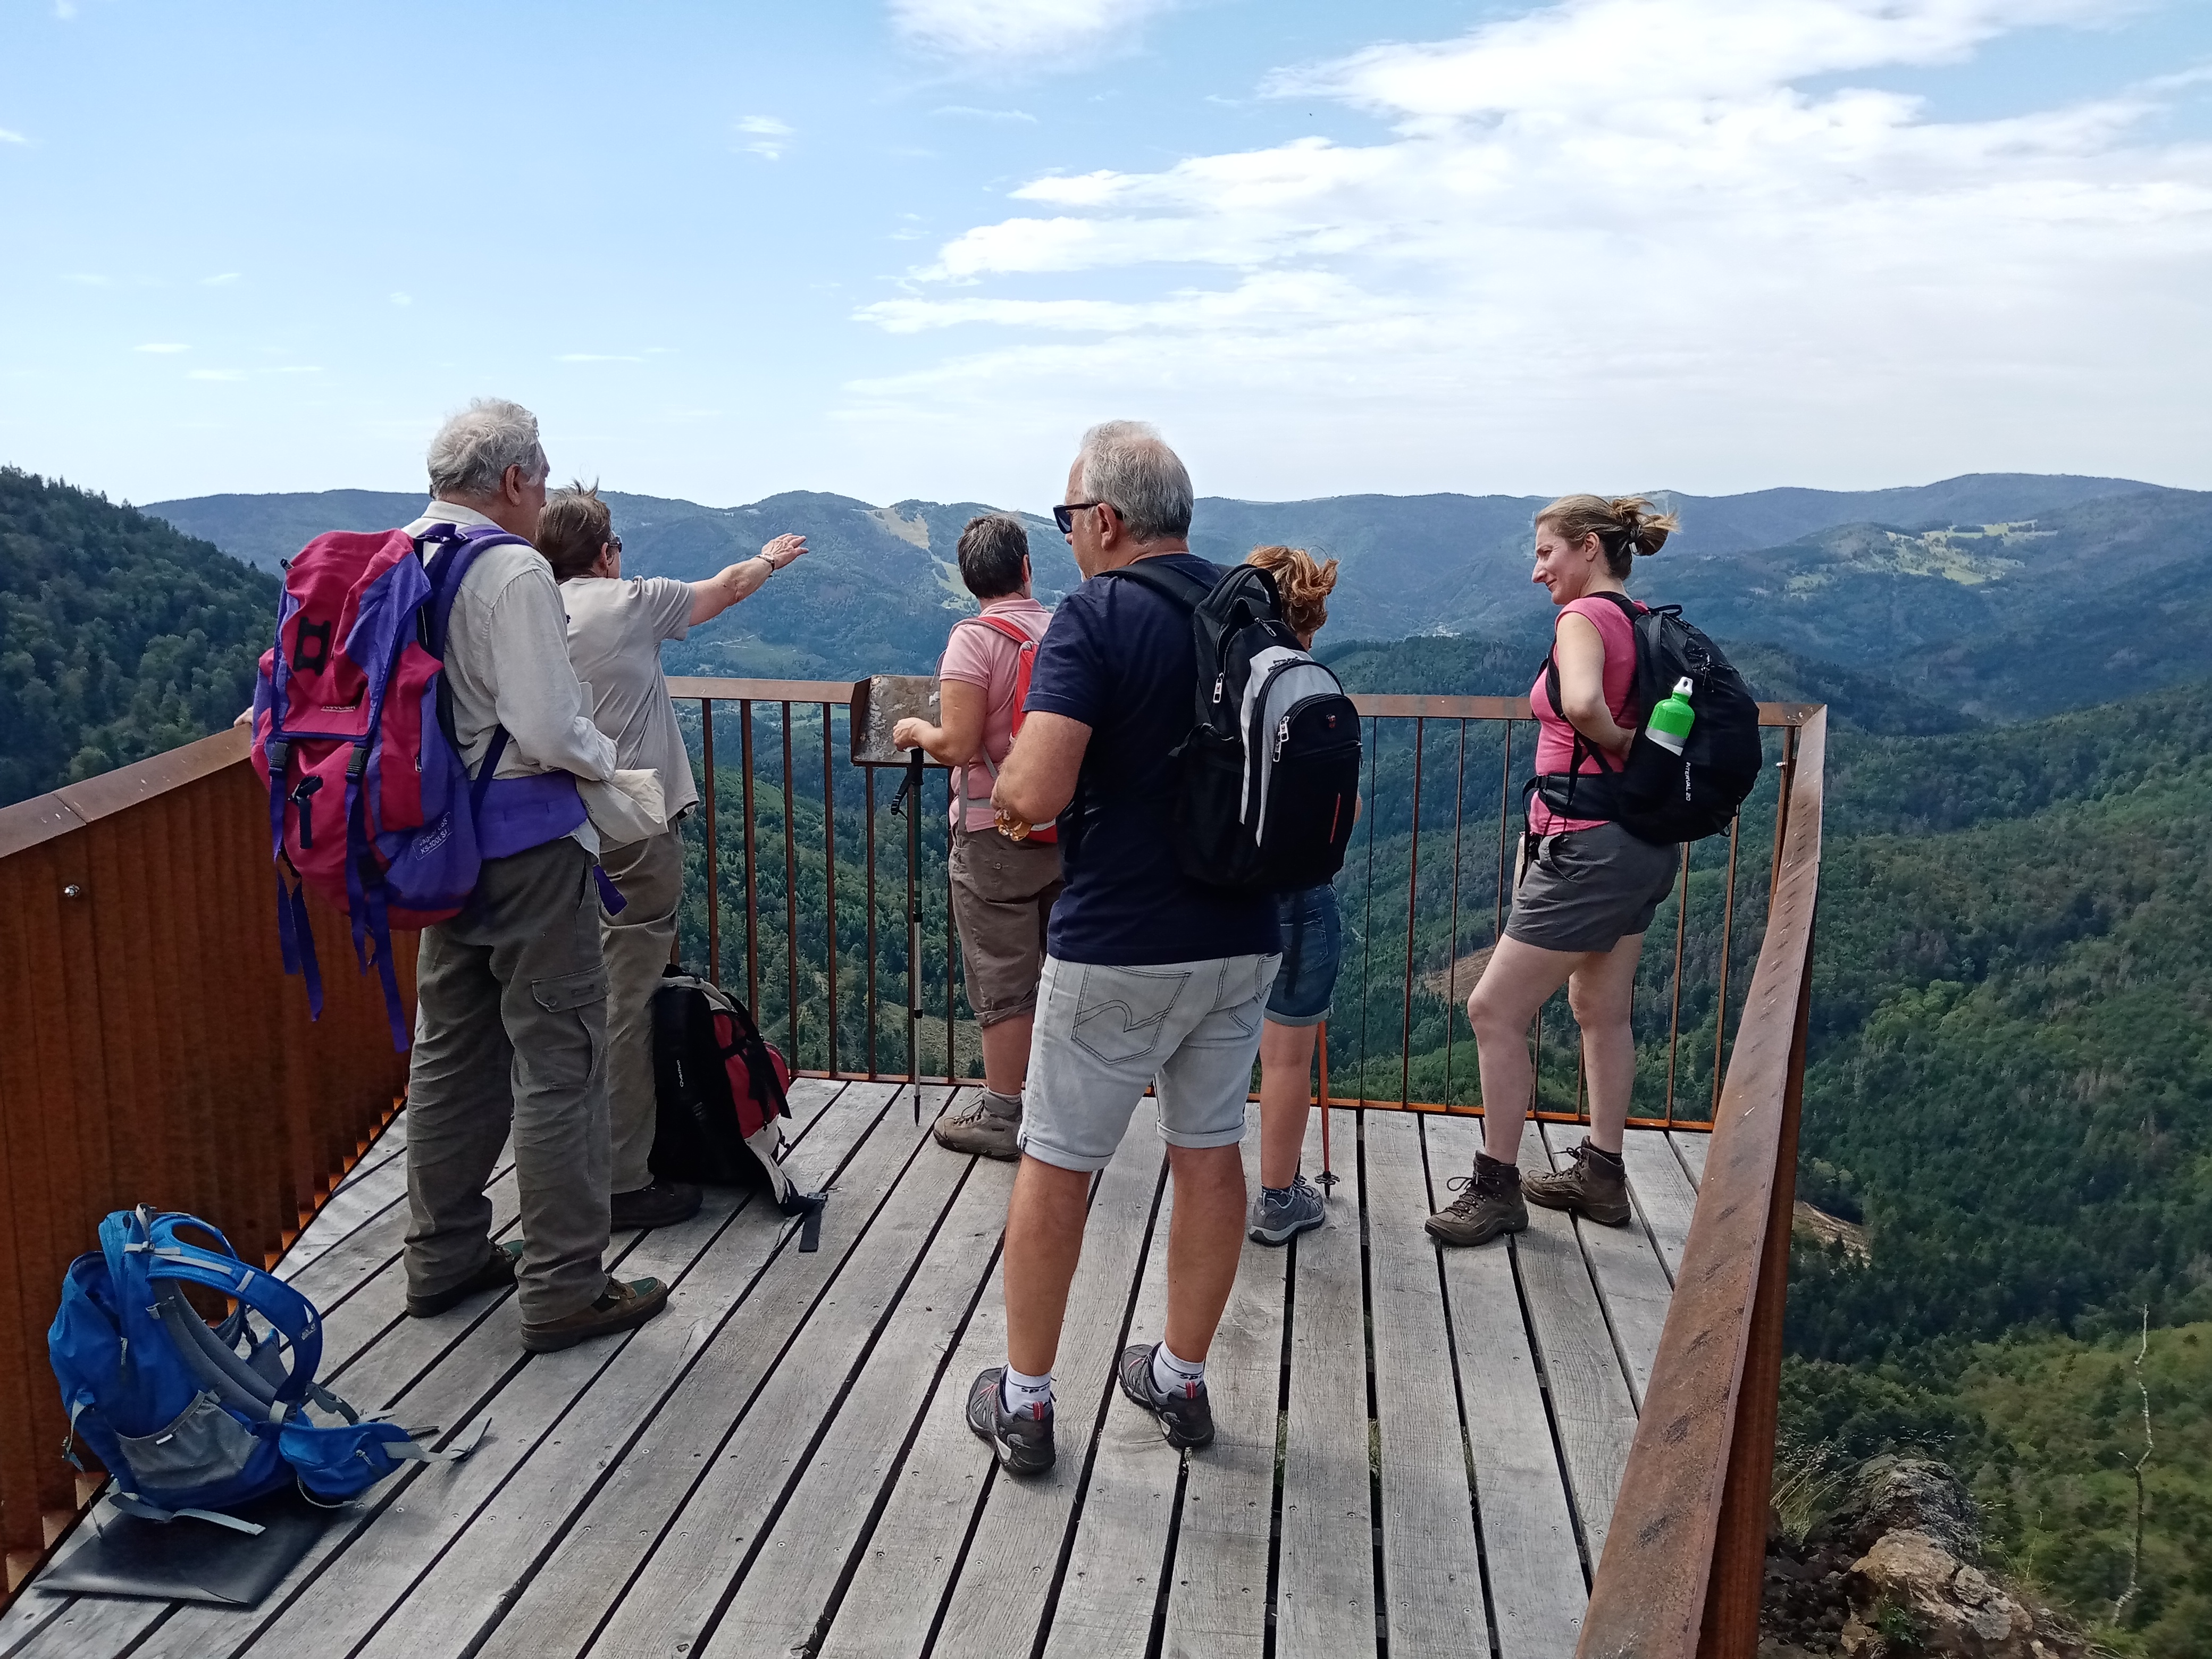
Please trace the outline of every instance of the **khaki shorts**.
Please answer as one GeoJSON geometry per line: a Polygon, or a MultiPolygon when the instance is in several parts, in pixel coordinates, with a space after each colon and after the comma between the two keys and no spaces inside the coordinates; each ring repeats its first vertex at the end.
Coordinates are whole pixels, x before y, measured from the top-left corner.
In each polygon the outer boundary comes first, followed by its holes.
{"type": "Polygon", "coordinates": [[[1046,927],[1051,909],[1063,886],[1058,848],[1053,843],[1015,842],[994,830],[971,830],[959,827],[953,834],[950,860],[952,911],[960,941],[968,1001],[983,1028],[1035,1009],[1045,954],[1046,927]]]}
{"type": "Polygon", "coordinates": [[[1612,822],[1594,828],[1543,836],[1521,866],[1504,932],[1508,937],[1547,950],[1573,953],[1609,951],[1623,939],[1645,933],[1676,878],[1680,860],[1680,847],[1648,844],[1612,822]]]}

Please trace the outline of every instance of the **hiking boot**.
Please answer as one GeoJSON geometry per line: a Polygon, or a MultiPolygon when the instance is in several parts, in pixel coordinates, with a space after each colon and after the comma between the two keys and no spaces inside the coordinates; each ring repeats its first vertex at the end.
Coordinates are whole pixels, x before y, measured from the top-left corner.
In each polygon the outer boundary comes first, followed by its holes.
{"type": "Polygon", "coordinates": [[[1447,1187],[1459,1194],[1446,1209],[1430,1217],[1425,1224],[1429,1236],[1450,1245],[1480,1245],[1500,1233],[1524,1231],[1528,1222],[1518,1168],[1478,1152],[1474,1174],[1451,1178],[1447,1187]]]}
{"type": "Polygon", "coordinates": [[[656,1178],[647,1186],[629,1192],[612,1194],[610,1200],[611,1230],[642,1230],[672,1225],[692,1218],[701,1207],[703,1194],[698,1186],[656,1178]]]}
{"type": "Polygon", "coordinates": [[[1619,1157],[1604,1154],[1586,1139],[1569,1153],[1570,1164],[1557,1172],[1534,1176],[1523,1182],[1522,1190],[1527,1201],[1553,1210],[1566,1211],[1601,1224],[1620,1226],[1630,1221],[1632,1211],[1623,1163],[1619,1157]]]}
{"type": "Polygon", "coordinates": [[[1134,1344],[1124,1349],[1117,1371],[1121,1390],[1131,1401],[1155,1416],[1169,1444],[1182,1449],[1206,1446],[1214,1438],[1214,1428],[1206,1383],[1201,1380],[1188,1386],[1188,1393],[1162,1395],[1155,1390],[1153,1378],[1153,1354],[1158,1345],[1134,1344]]]}
{"type": "Polygon", "coordinates": [[[1016,1413],[1005,1405],[1002,1385],[1004,1365],[982,1370],[971,1385],[966,1407],[966,1419],[972,1431],[992,1444],[1000,1464],[1012,1475],[1039,1474],[1053,1467],[1056,1458],[1054,1410],[1050,1403],[1034,1408],[1030,1414],[1016,1413]]]}
{"type": "Polygon", "coordinates": [[[670,1287],[659,1279],[647,1278],[625,1282],[610,1277],[599,1297],[582,1310],[547,1323],[522,1325],[524,1347],[532,1352],[548,1352],[566,1349],[588,1339],[635,1328],[665,1310],[670,1287]]]}
{"type": "Polygon", "coordinates": [[[1300,1172],[1290,1188],[1276,1192],[1263,1187],[1254,1206],[1249,1237],[1263,1245],[1282,1246],[1297,1234],[1321,1227],[1325,1218],[1322,1195],[1300,1172]]]}
{"type": "Polygon", "coordinates": [[[466,1279],[444,1291],[428,1295],[407,1294],[406,1310],[410,1316],[432,1317],[449,1310],[481,1291],[512,1289],[523,1243],[515,1239],[494,1245],[485,1262],[466,1279]]]}
{"type": "Polygon", "coordinates": [[[988,1091],[982,1091],[957,1112],[949,1105],[933,1125],[932,1134],[940,1146],[957,1152],[1010,1161],[1018,1158],[1017,1138],[1022,1118],[1018,1103],[1012,1114],[1005,1111],[988,1091]]]}

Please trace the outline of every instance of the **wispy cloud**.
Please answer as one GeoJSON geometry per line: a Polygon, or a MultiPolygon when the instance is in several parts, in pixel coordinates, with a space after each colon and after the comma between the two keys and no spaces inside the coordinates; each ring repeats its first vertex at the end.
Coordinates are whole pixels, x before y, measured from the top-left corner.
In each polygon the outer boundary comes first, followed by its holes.
{"type": "Polygon", "coordinates": [[[908,276],[909,293],[858,313],[885,331],[987,330],[999,343],[857,388],[860,414],[936,425],[991,407],[999,421],[1065,420],[1057,375],[1154,386],[1208,413],[1293,407],[1322,389],[1342,418],[1279,441],[1334,446],[1353,419],[1376,466],[1462,469],[1477,454],[1489,476],[1555,477],[1563,453],[1591,468],[1746,477],[1825,461],[1832,477],[2029,456],[2114,455],[2114,421],[2143,441],[2186,413],[2212,365],[2212,338],[2190,323],[2212,253],[2212,146],[2159,141],[2155,119],[2172,94],[2144,86],[1990,120],[1939,119],[1923,100],[1850,83],[1899,68],[1960,63],[2016,30],[2107,21],[2103,0],[1560,0],[1444,41],[1383,46],[1273,76],[1267,92],[1382,119],[1390,136],[1367,144],[1310,137],[1257,150],[1196,155],[1159,170],[1043,176],[1012,192],[1025,211],[969,228],[908,276]],[[2115,379],[2114,364],[2160,364],[2115,379]]]}
{"type": "Polygon", "coordinates": [[[736,122],[736,129],[739,133],[750,136],[754,141],[741,146],[745,151],[772,161],[780,159],[788,149],[795,130],[781,119],[764,115],[749,115],[736,122]]]}
{"type": "Polygon", "coordinates": [[[26,145],[30,142],[26,136],[13,130],[0,128],[0,143],[26,145]]]}
{"type": "Polygon", "coordinates": [[[1031,62],[1054,57],[1079,60],[1139,41],[1145,21],[1173,8],[1176,0],[890,0],[889,9],[894,29],[909,43],[930,53],[984,66],[1012,61],[1031,62]]]}
{"type": "Polygon", "coordinates": [[[234,368],[220,369],[199,369],[190,371],[186,378],[193,380],[217,382],[231,382],[242,381],[247,378],[246,371],[234,368]]]}
{"type": "Polygon", "coordinates": [[[389,302],[395,307],[404,307],[412,305],[412,297],[410,294],[400,291],[394,291],[388,295],[389,302]]]}
{"type": "Polygon", "coordinates": [[[975,119],[994,122],[1037,124],[1037,117],[1020,109],[996,109],[955,105],[942,106],[929,112],[933,116],[975,119]]]}
{"type": "Polygon", "coordinates": [[[53,13],[58,20],[65,21],[72,20],[77,15],[78,7],[76,0],[54,0],[53,13]]]}
{"type": "Polygon", "coordinates": [[[212,287],[229,285],[240,280],[240,273],[233,271],[212,275],[198,279],[201,285],[212,287]]]}
{"type": "Polygon", "coordinates": [[[643,360],[637,355],[574,352],[556,355],[554,361],[561,362],[579,363],[625,362],[638,362],[643,360]]]}
{"type": "Polygon", "coordinates": [[[191,349],[188,344],[173,343],[150,343],[138,345],[133,349],[139,353],[159,355],[172,355],[185,352],[191,349]]]}

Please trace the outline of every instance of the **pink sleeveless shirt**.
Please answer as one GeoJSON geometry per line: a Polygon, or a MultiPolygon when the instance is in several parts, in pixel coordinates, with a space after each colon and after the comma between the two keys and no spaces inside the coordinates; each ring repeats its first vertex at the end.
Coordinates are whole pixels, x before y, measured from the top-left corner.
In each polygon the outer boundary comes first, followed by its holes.
{"type": "MultiPolygon", "coordinates": [[[[1558,613],[1580,615],[1596,627],[1604,649],[1603,690],[1607,707],[1617,724],[1633,726],[1638,712],[1632,704],[1636,659],[1633,629],[1620,608],[1609,599],[1590,595],[1571,602],[1558,613]]],[[[1540,774],[1565,773],[1571,767],[1576,735],[1573,726],[1551,705],[1545,672],[1540,670],[1530,692],[1531,711],[1540,725],[1534,769],[1540,774]]],[[[1568,818],[1553,812],[1536,794],[1529,798],[1529,824],[1534,834],[1545,835],[1595,828],[1603,820],[1568,818]]],[[[1580,772],[1589,775],[1613,769],[1596,756],[1586,753],[1580,772]]]]}

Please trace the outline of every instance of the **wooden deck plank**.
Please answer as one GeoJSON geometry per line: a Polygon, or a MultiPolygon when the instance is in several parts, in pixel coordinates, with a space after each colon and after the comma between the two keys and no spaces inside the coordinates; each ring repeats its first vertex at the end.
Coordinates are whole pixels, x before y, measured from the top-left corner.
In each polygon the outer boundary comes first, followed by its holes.
{"type": "MultiPolygon", "coordinates": [[[[982,1506],[963,1571],[950,1589],[933,1653],[951,1659],[969,1655],[1024,1654],[1033,1650],[1060,1558],[1095,1425],[1112,1395],[1114,1364],[1138,1273],[1152,1236],[1152,1221],[1163,1177],[1163,1156],[1152,1105],[1146,1102],[1093,1191],[1081,1259],[1073,1283],[1055,1364],[1058,1461],[1044,1475],[1018,1480],[1004,1476],[963,1426],[936,1446],[946,1463],[964,1462],[984,1479],[982,1506]]],[[[865,1626],[848,1631],[848,1613],[834,1623],[826,1651],[919,1653],[919,1648],[878,1649],[865,1626]]],[[[1003,1337],[1003,1293],[995,1287],[985,1291],[985,1304],[996,1303],[1003,1337]]],[[[1003,1342],[982,1364],[1004,1361],[1003,1342]]],[[[860,1587],[857,1580],[846,1607],[854,1607],[860,1587]]],[[[955,1410],[969,1379],[961,1379],[955,1410]]]]}
{"type": "MultiPolygon", "coordinates": [[[[897,1121],[889,1126],[895,1140],[924,1142],[916,1157],[890,1182],[890,1194],[841,1270],[809,1310],[795,1337],[750,1401],[726,1402],[723,1419],[736,1422],[615,1607],[593,1645],[606,1654],[696,1654],[762,1547],[787,1494],[834,1425],[829,1417],[895,1312],[905,1280],[926,1251],[952,1205],[973,1161],[944,1155],[927,1137],[927,1116],[921,1129],[897,1121]]],[[[729,1341],[745,1320],[742,1309],[716,1340],[729,1341]]]]}
{"type": "MultiPolygon", "coordinates": [[[[1639,1409],[1649,1388],[1673,1286],[1650,1236],[1632,1209],[1630,1219],[1620,1227],[1603,1225],[1581,1217],[1573,1218],[1573,1226],[1588,1261],[1629,1383],[1632,1401],[1639,1409]]],[[[1540,1131],[1553,1152],[1554,1167],[1565,1164],[1567,1147],[1580,1141],[1580,1131],[1562,1125],[1542,1125],[1540,1131]]]]}
{"type": "Polygon", "coordinates": [[[1486,1626],[1466,1442],[1462,1432],[1436,1246],[1421,1229],[1431,1209],[1419,1122],[1410,1114],[1365,1113],[1363,1136],[1381,1474],[1383,1607],[1391,1659],[1440,1659],[1483,1647],[1486,1626]]]}
{"type": "MultiPolygon", "coordinates": [[[[915,1127],[887,1085],[874,1085],[884,1103],[871,1133],[841,1175],[824,1217],[817,1254],[786,1254],[719,1328],[479,1650],[489,1659],[580,1652],[670,1541],[688,1556],[688,1540],[664,1536],[686,1506],[710,1459],[727,1468],[726,1481],[756,1487],[775,1481],[776,1465],[716,1452],[750,1402],[777,1410],[784,1395],[770,1389],[779,1374],[805,1413],[826,1407],[838,1381],[828,1375],[799,1378],[780,1363],[787,1344],[793,1350],[818,1301],[841,1279],[850,1259],[907,1182],[899,1179],[947,1091],[926,1090],[922,1127],[915,1127]]],[[[709,1517],[701,1545],[710,1546],[732,1531],[724,1517],[709,1517]]],[[[721,1589],[719,1580],[708,1596],[709,1608],[721,1589]]],[[[866,1294],[857,1284],[846,1295],[866,1294]]]]}
{"type": "Polygon", "coordinates": [[[293,1281],[311,1264],[395,1205],[404,1204],[408,1192],[404,1144],[373,1166],[358,1166],[353,1177],[332,1194],[274,1269],[279,1278],[293,1281]]]}
{"type": "MultiPolygon", "coordinates": [[[[410,1212],[402,1201],[384,1209],[377,1216],[291,1274],[289,1281],[327,1316],[367,1284],[376,1270],[401,1258],[410,1212]]],[[[512,1158],[502,1153],[486,1189],[513,1172],[512,1158]]]]}
{"type": "Polygon", "coordinates": [[[1630,1184],[1642,1220],[1661,1256],[1670,1284],[1677,1274],[1695,1203],[1696,1189],[1661,1130],[1627,1130],[1623,1145],[1630,1184]]]}
{"type": "Polygon", "coordinates": [[[1694,1186],[1701,1187],[1712,1138],[1709,1132],[1669,1132],[1667,1139],[1677,1154],[1694,1186]]]}
{"type": "MultiPolygon", "coordinates": [[[[1207,1359],[1207,1383],[1217,1425],[1213,1445],[1188,1459],[1163,1649],[1166,1659],[1256,1659],[1263,1651],[1280,1383],[1286,1248],[1267,1248],[1246,1235],[1243,1246],[1237,1280],[1207,1359]]],[[[1248,1195],[1260,1191],[1258,1107],[1249,1108],[1243,1157],[1248,1195]]]]}
{"type": "MultiPolygon", "coordinates": [[[[1157,1420],[1121,1396],[1118,1386],[1110,1386],[1075,1535],[1043,1650],[1044,1659],[1141,1659],[1149,1644],[1183,1455],[1166,1443],[1157,1420]]],[[[1175,1194],[1171,1174],[1159,1200],[1152,1240],[1139,1276],[1126,1341],[1158,1341],[1165,1322],[1167,1255],[1175,1194]]],[[[1149,1133],[1152,1103],[1147,1101],[1130,1133],[1149,1133]]]]}
{"type": "MultiPolygon", "coordinates": [[[[85,1656],[121,1653],[168,1613],[173,1603],[143,1600],[81,1595],[69,1600],[57,1613],[13,1647],[2,1650],[7,1659],[85,1659],[85,1656]]],[[[53,1609],[56,1601],[49,1599],[46,1606],[53,1609]]]]}
{"type": "MultiPolygon", "coordinates": [[[[1574,1651],[1587,1599],[1587,1585],[1577,1547],[1565,1473],[1560,1467],[1518,1291],[1510,1245],[1499,1240],[1486,1246],[1441,1251],[1458,1383],[1475,1472],[1475,1491],[1492,1619],[1499,1659],[1564,1659],[1574,1651]]],[[[1446,1176],[1469,1169],[1481,1144],[1481,1125],[1473,1119],[1431,1117],[1422,1122],[1429,1152],[1431,1207],[1439,1209],[1450,1199],[1446,1176]]]]}
{"type": "Polygon", "coordinates": [[[333,1191],[343,1191],[404,1152],[408,1137],[408,1124],[404,1105],[378,1134],[374,1141],[333,1191]]]}
{"type": "MultiPolygon", "coordinates": [[[[1294,1241],[1294,1280],[1290,1313],[1291,1358],[1279,1549],[1276,1652],[1279,1659],[1340,1659],[1375,1652],[1376,1637],[1361,1238],[1362,1193],[1357,1158],[1339,1156],[1327,1224],[1294,1241]]],[[[1320,1168],[1320,1113],[1316,1113],[1304,1145],[1305,1164],[1320,1168]]],[[[1357,1115],[1340,1111],[1333,1128],[1352,1130],[1357,1115]]]]}
{"type": "MultiPolygon", "coordinates": [[[[808,1463],[705,1650],[708,1659],[744,1659],[813,1647],[826,1626],[833,1598],[855,1556],[955,1338],[981,1294],[996,1288],[992,1280],[1014,1173],[1009,1164],[975,1159],[948,1213],[860,1370],[823,1447],[808,1463]]],[[[933,1146],[923,1156],[947,1159],[956,1156],[933,1146]]]]}
{"type": "MultiPolygon", "coordinates": [[[[1546,1378],[1573,1503],[1591,1564],[1598,1561],[1635,1428],[1635,1406],[1571,1217],[1530,1205],[1528,1230],[1513,1237],[1513,1254],[1538,1355],[1546,1378]]],[[[1525,1175],[1548,1170],[1547,1155],[1534,1123],[1525,1126],[1519,1164],[1525,1175]]]]}
{"type": "MultiPolygon", "coordinates": [[[[757,1200],[720,1232],[673,1285],[670,1311],[632,1334],[551,1432],[508,1461],[510,1470],[494,1495],[469,1517],[360,1653],[365,1656],[457,1654],[491,1627],[506,1603],[519,1594],[568,1516],[580,1508],[718,1323],[787,1241],[786,1220],[757,1200]]],[[[872,1125],[888,1093],[856,1083],[853,1097],[826,1111],[831,1090],[810,1099],[793,1087],[799,1149],[792,1156],[811,1180],[828,1176],[872,1125]]],[[[470,1461],[496,1452],[491,1441],[470,1461]]],[[[737,1194],[709,1196],[727,1206],[737,1194]]]]}

